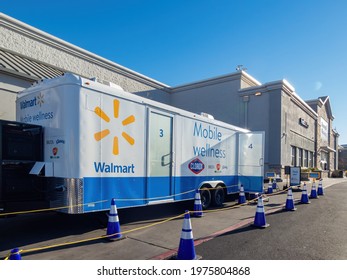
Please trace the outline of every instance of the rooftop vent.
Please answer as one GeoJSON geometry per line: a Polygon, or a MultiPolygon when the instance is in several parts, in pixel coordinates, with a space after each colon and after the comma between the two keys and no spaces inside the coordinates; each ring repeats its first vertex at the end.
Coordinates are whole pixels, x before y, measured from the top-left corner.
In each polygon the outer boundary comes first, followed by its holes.
{"type": "Polygon", "coordinates": [[[214,117],[211,115],[207,113],[201,112],[200,115],[209,119],[214,120],[214,117]]]}

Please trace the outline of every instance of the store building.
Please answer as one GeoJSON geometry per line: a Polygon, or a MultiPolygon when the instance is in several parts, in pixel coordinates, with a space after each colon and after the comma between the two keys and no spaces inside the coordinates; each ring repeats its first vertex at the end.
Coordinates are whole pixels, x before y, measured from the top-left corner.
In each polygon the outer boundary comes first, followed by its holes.
{"type": "Polygon", "coordinates": [[[285,166],[301,166],[305,168],[317,168],[329,171],[337,170],[338,158],[338,133],[332,129],[333,117],[329,96],[321,97],[314,100],[306,101],[302,100],[291,85],[285,80],[275,81],[262,84],[246,72],[241,70],[233,73],[175,87],[171,87],[71,44],[19,21],[0,13],[0,99],[0,119],[15,120],[15,101],[17,92],[28,87],[35,81],[60,75],[65,72],[71,72],[87,78],[96,77],[100,82],[117,84],[127,91],[136,94],[197,113],[204,112],[212,115],[217,119],[256,131],[265,131],[265,156],[264,160],[265,172],[274,172],[283,177],[285,166]]]}
{"type": "Polygon", "coordinates": [[[345,144],[340,146],[339,147],[338,165],[338,169],[341,170],[347,171],[347,145],[345,144]]]}
{"type": "Polygon", "coordinates": [[[218,119],[255,131],[260,130],[265,131],[266,138],[265,145],[265,172],[274,172],[283,177],[286,166],[300,166],[304,169],[315,169],[326,170],[327,176],[329,171],[337,169],[337,155],[338,133],[332,129],[333,117],[328,96],[305,102],[299,96],[291,85],[285,80],[276,81],[262,84],[243,71],[236,73],[183,86],[172,89],[171,101],[173,105],[189,110],[200,109],[213,115],[218,119]]]}
{"type": "Polygon", "coordinates": [[[317,114],[317,154],[317,167],[323,170],[338,170],[338,140],[339,135],[337,131],[333,127],[333,123],[334,117],[332,113],[332,109],[330,104],[330,100],[329,96],[325,96],[312,100],[306,101],[313,109],[317,114]]]}

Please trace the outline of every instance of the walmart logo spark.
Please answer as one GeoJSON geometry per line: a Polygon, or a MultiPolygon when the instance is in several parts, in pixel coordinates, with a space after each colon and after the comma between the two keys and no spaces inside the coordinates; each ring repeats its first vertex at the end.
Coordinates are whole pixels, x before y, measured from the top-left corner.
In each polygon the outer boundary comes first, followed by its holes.
{"type": "Polygon", "coordinates": [[[40,93],[37,97],[37,103],[38,103],[40,107],[44,104],[44,96],[42,92],[40,92],[40,93]]]}
{"type": "MultiPolygon", "coordinates": [[[[110,123],[110,117],[99,107],[95,107],[94,111],[96,115],[97,115],[103,120],[108,123],[110,123]]],[[[94,137],[96,141],[100,141],[101,140],[110,134],[110,130],[109,129],[105,129],[103,130],[98,132],[94,134],[94,137]]],[[[119,113],[120,101],[116,99],[114,99],[113,104],[113,117],[117,119],[119,118],[119,113]]],[[[114,156],[119,154],[119,140],[118,136],[114,136],[113,139],[113,152],[114,156]]],[[[135,118],[134,115],[131,115],[127,117],[122,121],[122,126],[124,127],[131,124],[135,122],[135,118]]],[[[130,136],[130,135],[123,131],[121,135],[130,145],[134,145],[135,143],[135,139],[130,136]]]]}

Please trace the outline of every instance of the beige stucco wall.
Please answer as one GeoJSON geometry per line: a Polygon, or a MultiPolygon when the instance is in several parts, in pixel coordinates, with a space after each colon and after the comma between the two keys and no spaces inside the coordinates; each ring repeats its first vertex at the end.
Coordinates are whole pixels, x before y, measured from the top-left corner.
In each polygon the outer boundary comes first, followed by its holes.
{"type": "Polygon", "coordinates": [[[326,106],[322,105],[323,106],[318,106],[318,110],[317,111],[318,115],[317,128],[317,166],[323,169],[323,167],[321,163],[322,158],[322,153],[327,153],[328,155],[327,170],[334,170],[334,152],[330,152],[323,149],[321,147],[327,146],[331,148],[334,148],[334,138],[332,129],[332,124],[333,122],[328,113],[327,110],[326,106]],[[322,119],[326,122],[328,126],[328,130],[327,134],[328,138],[327,141],[324,139],[322,139],[322,119]]]}
{"type": "Polygon", "coordinates": [[[17,92],[23,90],[31,85],[30,81],[28,81],[0,72],[0,119],[9,120],[15,121],[15,111],[16,105],[15,103],[17,95],[17,92]]]}

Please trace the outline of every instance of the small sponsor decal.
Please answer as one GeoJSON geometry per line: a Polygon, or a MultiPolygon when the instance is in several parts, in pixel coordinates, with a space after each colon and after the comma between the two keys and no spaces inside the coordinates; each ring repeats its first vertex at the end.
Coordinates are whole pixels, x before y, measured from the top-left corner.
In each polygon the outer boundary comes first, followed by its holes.
{"type": "Polygon", "coordinates": [[[199,159],[197,158],[193,160],[188,164],[188,168],[195,174],[198,174],[204,170],[205,166],[204,163],[199,159]]]}
{"type": "Polygon", "coordinates": [[[51,159],[59,159],[60,157],[58,154],[58,147],[53,147],[52,150],[52,154],[50,156],[51,159]]]}
{"type": "Polygon", "coordinates": [[[221,173],[222,172],[221,168],[221,164],[219,163],[218,162],[215,166],[214,174],[215,173],[221,173]]]}

